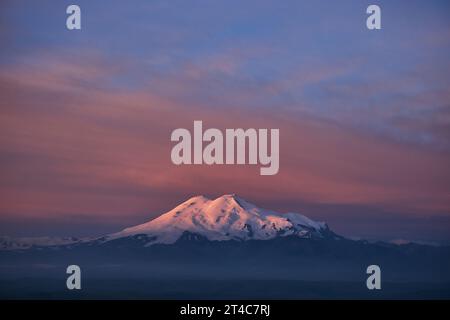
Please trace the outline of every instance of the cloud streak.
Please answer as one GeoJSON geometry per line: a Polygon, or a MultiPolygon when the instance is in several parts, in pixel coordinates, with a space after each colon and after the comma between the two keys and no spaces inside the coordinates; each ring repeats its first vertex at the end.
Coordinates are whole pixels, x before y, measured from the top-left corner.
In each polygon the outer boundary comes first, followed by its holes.
{"type": "Polygon", "coordinates": [[[96,58],[89,60],[58,60],[54,57],[41,65],[28,68],[25,73],[20,69],[10,69],[0,75],[1,106],[0,119],[2,134],[0,138],[1,190],[0,212],[3,220],[32,219],[50,219],[56,222],[71,216],[79,220],[107,218],[123,226],[166,210],[192,194],[216,195],[235,192],[257,203],[288,203],[284,210],[294,210],[306,203],[314,203],[318,205],[365,206],[396,213],[400,216],[422,218],[447,215],[449,206],[450,175],[448,168],[450,157],[448,153],[384,138],[367,131],[347,127],[294,110],[278,114],[262,108],[257,114],[250,109],[235,108],[208,108],[186,100],[170,99],[159,96],[149,88],[138,91],[95,85],[98,81],[107,83],[117,66],[99,68],[96,58]],[[280,173],[272,177],[260,177],[257,166],[174,166],[170,160],[170,132],[177,127],[191,128],[193,120],[203,120],[205,127],[228,128],[281,128],[280,173]],[[53,68],[46,68],[50,61],[53,68]]]}

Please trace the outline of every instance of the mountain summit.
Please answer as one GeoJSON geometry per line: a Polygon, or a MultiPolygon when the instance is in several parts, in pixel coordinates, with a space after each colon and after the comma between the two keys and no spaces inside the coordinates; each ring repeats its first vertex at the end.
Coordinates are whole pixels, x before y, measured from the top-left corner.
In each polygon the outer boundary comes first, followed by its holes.
{"type": "Polygon", "coordinates": [[[169,211],[148,222],[135,226],[127,228],[119,232],[100,237],[92,237],[80,239],[76,238],[51,238],[47,237],[35,238],[20,238],[0,237],[0,250],[19,250],[32,248],[83,245],[93,245],[112,242],[119,243],[133,243],[137,241],[140,245],[147,246],[155,244],[173,244],[182,239],[195,240],[221,241],[232,240],[236,241],[257,240],[267,240],[279,237],[293,236],[300,238],[311,238],[316,239],[331,238],[335,239],[340,237],[333,233],[324,222],[316,222],[299,213],[280,213],[260,208],[253,204],[233,194],[228,194],[212,200],[202,196],[196,196],[191,198],[169,211]]]}
{"type": "MultiPolygon", "coordinates": [[[[0,297],[18,293],[7,284],[20,283],[21,279],[33,279],[20,286],[20,297],[42,298],[42,284],[58,276],[62,283],[67,282],[65,268],[74,263],[82,267],[84,273],[89,275],[90,288],[87,294],[97,297],[106,293],[114,298],[124,297],[124,293],[134,293],[136,298],[169,298],[178,297],[187,299],[209,297],[227,299],[234,296],[243,298],[266,297],[271,299],[284,298],[311,298],[310,293],[320,292],[322,298],[350,298],[352,290],[357,290],[357,297],[380,298],[365,288],[365,269],[372,264],[381,264],[386,272],[383,279],[390,283],[410,283],[414,286],[385,291],[386,297],[394,297],[398,291],[420,298],[430,298],[431,289],[438,283],[432,297],[440,298],[450,294],[448,286],[450,279],[450,247],[436,247],[414,244],[395,244],[346,239],[332,232],[325,223],[314,221],[298,213],[280,213],[260,208],[235,195],[225,195],[215,199],[198,196],[189,199],[171,210],[148,222],[101,237],[81,239],[70,238],[58,239],[53,238],[23,239],[0,238],[0,269],[4,278],[8,280],[4,286],[0,285],[0,297]],[[104,288],[105,279],[117,279],[111,287],[104,288]],[[96,289],[95,283],[101,283],[101,289],[96,289]],[[332,283],[343,283],[347,285],[337,286],[332,283]],[[242,296],[242,288],[249,291],[242,296]],[[268,295],[260,297],[261,292],[268,295]]],[[[55,296],[55,292],[49,291],[48,296],[55,296]]]]}
{"type": "Polygon", "coordinates": [[[274,211],[262,209],[233,194],[231,195],[224,195],[213,200],[200,196],[193,197],[182,203],[173,209],[150,221],[136,226],[127,228],[117,233],[109,235],[104,239],[107,241],[130,236],[145,235],[153,240],[147,244],[163,243],[168,244],[174,243],[187,233],[203,237],[210,241],[215,240],[265,240],[274,238],[278,236],[296,236],[304,238],[321,238],[331,233],[325,223],[314,221],[298,213],[288,213],[282,214],[274,211]]]}

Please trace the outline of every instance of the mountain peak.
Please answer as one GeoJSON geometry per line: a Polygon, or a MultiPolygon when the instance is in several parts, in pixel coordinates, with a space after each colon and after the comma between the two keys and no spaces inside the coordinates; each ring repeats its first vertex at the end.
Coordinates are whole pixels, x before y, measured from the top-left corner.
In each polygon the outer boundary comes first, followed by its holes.
{"type": "Polygon", "coordinates": [[[209,201],[210,199],[202,195],[196,195],[198,196],[194,196],[183,202],[184,203],[199,201],[205,202],[203,201],[209,201]]]}
{"type": "Polygon", "coordinates": [[[262,209],[234,194],[225,194],[213,200],[201,195],[190,198],[173,209],[146,223],[125,229],[120,232],[107,236],[108,239],[113,239],[141,234],[150,235],[154,239],[153,243],[175,243],[185,231],[204,237],[210,240],[265,240],[280,236],[294,235],[301,237],[322,237],[329,231],[325,223],[314,221],[298,213],[289,213],[283,214],[270,210],[262,209]]]}
{"type": "Polygon", "coordinates": [[[244,202],[245,202],[245,200],[237,195],[238,194],[226,194],[222,196],[217,199],[222,198],[236,201],[237,202],[241,201],[244,202]]]}
{"type": "Polygon", "coordinates": [[[240,197],[236,196],[238,195],[236,194],[232,193],[234,194],[226,194],[219,197],[217,198],[225,198],[229,199],[231,198],[235,199],[240,197]]]}
{"type": "Polygon", "coordinates": [[[255,208],[256,208],[256,206],[248,202],[242,198],[241,198],[235,194],[226,194],[217,198],[212,201],[212,204],[222,207],[222,208],[227,207],[234,206],[240,208],[244,210],[249,210],[255,208]]]}

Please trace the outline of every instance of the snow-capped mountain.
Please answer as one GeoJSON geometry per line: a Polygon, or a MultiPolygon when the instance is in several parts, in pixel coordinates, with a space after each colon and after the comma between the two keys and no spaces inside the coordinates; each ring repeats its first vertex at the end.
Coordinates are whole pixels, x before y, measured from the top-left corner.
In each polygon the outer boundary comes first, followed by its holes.
{"type": "Polygon", "coordinates": [[[110,241],[120,238],[141,235],[146,235],[150,240],[147,245],[158,243],[171,244],[176,242],[182,235],[187,233],[201,236],[209,240],[265,240],[274,238],[278,236],[287,236],[292,235],[307,238],[320,238],[332,233],[324,222],[316,222],[298,213],[288,213],[282,214],[274,211],[262,209],[234,195],[224,195],[216,199],[212,200],[202,196],[197,196],[189,199],[168,212],[146,223],[138,225],[104,237],[104,241],[110,241]]]}
{"type": "Polygon", "coordinates": [[[22,238],[0,237],[0,250],[17,250],[33,248],[69,246],[81,244],[94,245],[107,243],[121,239],[133,238],[143,245],[148,246],[155,244],[173,244],[183,237],[189,236],[191,240],[198,237],[211,241],[218,241],[235,240],[239,241],[252,240],[268,240],[276,237],[293,236],[304,238],[322,238],[331,236],[337,237],[328,227],[325,223],[314,221],[305,216],[298,213],[286,213],[282,214],[274,211],[262,209],[235,195],[224,195],[213,200],[200,196],[193,197],[182,203],[173,209],[148,222],[135,226],[127,228],[119,232],[100,237],[88,238],[60,237],[32,237],[22,238]]]}
{"type": "MultiPolygon", "coordinates": [[[[438,247],[413,244],[396,245],[384,242],[373,242],[347,239],[332,232],[325,223],[314,221],[298,213],[280,213],[260,208],[234,195],[225,195],[215,199],[208,199],[202,196],[193,197],[167,212],[148,222],[101,237],[77,239],[73,238],[0,238],[0,279],[14,277],[18,279],[30,278],[40,280],[35,282],[40,285],[48,277],[61,277],[61,283],[66,283],[66,266],[73,264],[81,266],[90,279],[122,279],[124,284],[107,290],[115,297],[121,297],[119,293],[142,289],[141,281],[159,281],[144,287],[157,288],[158,292],[148,296],[160,298],[161,284],[165,287],[174,289],[168,296],[176,296],[180,291],[179,279],[195,279],[197,284],[205,283],[204,291],[211,287],[211,280],[226,282],[225,294],[230,291],[228,281],[237,281],[236,293],[241,291],[240,285],[246,278],[252,281],[272,280],[251,290],[253,297],[269,288],[278,293],[270,297],[277,298],[279,292],[294,292],[290,283],[309,281],[361,281],[367,266],[379,263],[389,271],[385,281],[398,281],[416,283],[449,283],[450,247],[438,247]],[[282,283],[280,287],[273,283],[282,283]],[[295,281],[278,281],[282,279],[295,281]]],[[[42,286],[33,287],[33,292],[42,292],[42,286]]],[[[188,289],[187,298],[192,298],[192,289],[188,289]]],[[[422,290],[427,291],[430,287],[424,286],[422,290]]],[[[341,297],[348,297],[345,292],[341,297]]]]}

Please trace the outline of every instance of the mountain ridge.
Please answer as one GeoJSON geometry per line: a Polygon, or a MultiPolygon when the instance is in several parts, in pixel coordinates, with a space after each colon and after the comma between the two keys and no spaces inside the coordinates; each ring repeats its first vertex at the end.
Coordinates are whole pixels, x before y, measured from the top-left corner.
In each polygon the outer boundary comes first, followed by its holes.
{"type": "Polygon", "coordinates": [[[170,210],[146,222],[126,228],[118,232],[96,237],[18,237],[0,236],[0,250],[25,250],[34,248],[55,247],[71,247],[75,245],[92,245],[103,244],[129,238],[132,242],[136,240],[143,246],[150,246],[156,244],[174,244],[183,239],[203,239],[207,241],[231,241],[268,240],[280,237],[294,237],[302,239],[319,239],[336,240],[345,239],[355,241],[388,243],[400,246],[408,244],[432,245],[414,241],[388,242],[381,241],[355,240],[341,236],[332,231],[325,222],[315,221],[299,213],[292,212],[282,213],[260,208],[235,194],[226,194],[214,199],[210,199],[202,195],[193,196],[170,210]]]}
{"type": "MultiPolygon", "coordinates": [[[[49,278],[58,278],[58,286],[66,281],[66,267],[75,264],[81,266],[88,282],[109,280],[124,281],[120,286],[109,287],[105,292],[119,298],[122,291],[136,292],[146,280],[148,285],[146,290],[163,287],[172,288],[172,283],[189,279],[205,285],[199,290],[204,293],[210,291],[210,282],[219,279],[226,282],[225,292],[240,293],[242,281],[274,281],[270,283],[264,282],[264,291],[268,291],[268,297],[276,298],[281,291],[288,297],[298,291],[291,288],[292,281],[310,281],[323,284],[326,289],[330,281],[340,283],[347,281],[356,283],[359,288],[365,288],[367,266],[375,264],[382,268],[384,283],[418,283],[414,288],[406,289],[406,293],[417,292],[416,297],[428,297],[428,290],[437,283],[450,282],[450,247],[442,246],[438,247],[408,243],[398,245],[385,242],[373,242],[342,237],[331,231],[325,223],[314,221],[300,214],[292,213],[283,214],[259,208],[235,195],[226,195],[213,200],[200,196],[191,198],[169,211],[150,221],[102,237],[79,239],[65,238],[61,241],[53,238],[43,238],[35,245],[26,237],[27,246],[20,246],[12,250],[0,250],[0,280],[5,280],[0,287],[0,295],[8,296],[10,291],[5,284],[27,279],[22,288],[28,285],[28,279],[33,281],[28,288],[16,293],[20,297],[36,297],[47,284],[49,278]],[[235,291],[231,291],[227,281],[239,281],[235,291]],[[274,286],[281,280],[286,281],[282,287],[274,286]]],[[[332,289],[331,296],[340,298],[345,297],[347,290],[345,286],[332,289]]],[[[260,293],[261,289],[252,284],[248,290],[253,296],[260,293]]],[[[179,289],[169,289],[170,296],[180,296],[179,289]]],[[[91,286],[87,294],[97,294],[96,288],[91,286]]],[[[440,287],[433,293],[435,297],[441,297],[440,287]]],[[[387,292],[385,284],[383,292],[394,294],[396,290],[387,292]]],[[[217,291],[210,296],[217,297],[217,291]]]]}
{"type": "Polygon", "coordinates": [[[227,194],[214,199],[209,199],[201,195],[190,198],[174,208],[152,220],[136,226],[126,228],[119,232],[111,234],[105,237],[106,241],[140,234],[151,235],[157,238],[153,243],[171,244],[176,242],[185,231],[205,237],[209,240],[217,240],[221,241],[230,240],[265,240],[280,236],[295,235],[299,237],[320,238],[330,235],[330,230],[324,222],[316,222],[301,214],[291,212],[282,214],[272,210],[262,209],[234,194],[227,194]]]}
{"type": "Polygon", "coordinates": [[[202,195],[192,197],[166,212],[144,223],[129,227],[117,232],[98,237],[79,238],[71,237],[38,237],[33,243],[33,238],[24,238],[0,237],[0,249],[6,250],[11,249],[26,249],[34,247],[67,246],[83,243],[103,243],[123,238],[145,235],[148,241],[145,245],[159,244],[175,244],[185,232],[197,235],[211,241],[220,241],[235,240],[239,241],[254,240],[266,240],[281,236],[295,236],[301,238],[311,238],[340,237],[330,230],[326,223],[315,221],[299,213],[291,212],[283,213],[261,208],[234,194],[226,194],[214,199],[210,199],[202,195]]]}

